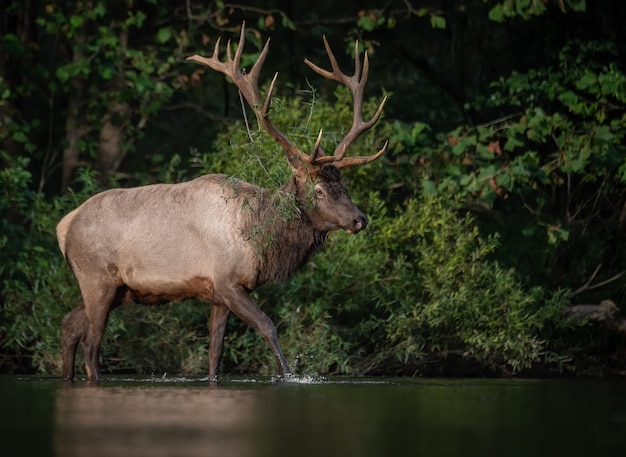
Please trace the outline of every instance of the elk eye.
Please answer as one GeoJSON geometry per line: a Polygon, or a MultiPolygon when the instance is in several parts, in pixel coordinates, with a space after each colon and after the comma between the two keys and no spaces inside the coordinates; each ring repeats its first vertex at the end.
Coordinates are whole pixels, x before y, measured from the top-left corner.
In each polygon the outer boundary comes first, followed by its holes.
{"type": "Polygon", "coordinates": [[[319,198],[323,198],[325,197],[325,193],[323,189],[320,187],[316,187],[315,191],[316,193],[316,197],[319,198]]]}

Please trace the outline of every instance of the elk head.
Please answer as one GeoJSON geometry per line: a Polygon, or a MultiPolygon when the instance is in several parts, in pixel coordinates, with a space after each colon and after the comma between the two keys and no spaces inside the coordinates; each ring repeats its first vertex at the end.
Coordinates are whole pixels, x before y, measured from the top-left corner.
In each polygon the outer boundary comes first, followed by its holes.
{"type": "Polygon", "coordinates": [[[353,125],[336,147],[333,155],[327,155],[322,146],[323,130],[321,130],[310,154],[304,153],[273,125],[269,117],[273,88],[279,74],[274,75],[266,95],[262,98],[258,88],[259,74],[269,50],[269,39],[249,72],[244,72],[239,68],[245,39],[245,23],[241,28],[240,40],[233,58],[229,39],[226,48],[226,61],[219,60],[219,38],[216,43],[213,54],[210,58],[195,55],[186,59],[206,66],[227,76],[231,79],[254,112],[260,124],[284,150],[293,172],[296,198],[301,202],[306,202],[313,187],[314,205],[303,205],[315,229],[324,232],[342,229],[350,233],[357,233],[367,225],[367,218],[351,201],[344,186],[340,180],[340,169],[344,167],[366,164],[378,158],[385,152],[388,142],[375,154],[368,156],[346,157],[345,152],[358,136],[373,126],[379,119],[386,101],[386,96],[381,102],[376,112],[369,121],[364,121],[362,115],[364,91],[370,65],[366,51],[362,68],[358,48],[358,41],[355,45],[355,73],[350,77],[341,71],[334,55],[325,37],[322,39],[331,64],[331,71],[324,70],[305,58],[305,63],[321,76],[338,82],[346,86],[351,90],[353,102],[353,125]]]}

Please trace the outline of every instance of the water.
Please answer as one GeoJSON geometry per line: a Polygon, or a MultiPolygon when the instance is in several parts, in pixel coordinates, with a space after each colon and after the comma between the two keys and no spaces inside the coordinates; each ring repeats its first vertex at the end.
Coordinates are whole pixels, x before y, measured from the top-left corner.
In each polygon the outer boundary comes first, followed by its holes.
{"type": "Polygon", "coordinates": [[[626,380],[465,380],[300,378],[288,383],[277,383],[264,379],[230,379],[215,387],[203,381],[174,378],[108,379],[99,386],[92,386],[80,381],[73,385],[50,379],[5,377],[0,379],[0,456],[118,457],[131,456],[307,457],[350,456],[368,457],[415,456],[554,456],[624,455],[626,434],[626,380]]]}

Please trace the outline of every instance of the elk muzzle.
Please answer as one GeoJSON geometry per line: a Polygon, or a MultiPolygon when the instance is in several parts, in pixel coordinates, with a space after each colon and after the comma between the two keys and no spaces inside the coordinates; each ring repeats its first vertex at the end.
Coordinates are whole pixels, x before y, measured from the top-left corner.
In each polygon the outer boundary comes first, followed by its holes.
{"type": "Polygon", "coordinates": [[[360,211],[359,211],[354,219],[351,227],[345,229],[346,233],[355,234],[366,228],[368,224],[368,220],[366,216],[360,211]]]}

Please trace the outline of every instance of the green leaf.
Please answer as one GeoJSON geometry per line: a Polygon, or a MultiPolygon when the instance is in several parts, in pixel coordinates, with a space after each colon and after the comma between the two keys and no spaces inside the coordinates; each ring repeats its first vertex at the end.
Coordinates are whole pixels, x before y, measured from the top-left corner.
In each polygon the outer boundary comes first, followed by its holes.
{"type": "Polygon", "coordinates": [[[465,152],[468,147],[476,146],[477,142],[477,138],[474,134],[463,138],[459,138],[456,144],[452,148],[452,153],[456,156],[458,156],[465,152]]]}
{"type": "Polygon", "coordinates": [[[519,140],[513,135],[508,137],[506,142],[505,143],[504,147],[505,151],[510,152],[512,152],[515,148],[524,146],[524,142],[519,140]]]}
{"type": "Polygon", "coordinates": [[[519,176],[527,177],[531,177],[531,172],[524,166],[520,164],[516,164],[512,166],[510,171],[512,175],[519,176]]]}
{"type": "Polygon", "coordinates": [[[421,183],[422,188],[425,195],[430,196],[436,196],[438,192],[436,184],[433,181],[429,180],[423,180],[421,183]]]}
{"type": "Polygon", "coordinates": [[[503,7],[501,4],[497,4],[490,10],[488,16],[491,21],[498,22],[503,22],[505,18],[505,12],[503,7]]]}
{"type": "Polygon", "coordinates": [[[94,17],[103,17],[106,13],[107,11],[105,6],[103,2],[99,2],[92,11],[91,11],[94,17]]]}
{"type": "Polygon", "coordinates": [[[585,12],[586,10],[586,0],[568,0],[567,2],[569,7],[572,11],[581,12],[585,12]]]}
{"type": "Polygon", "coordinates": [[[28,138],[26,134],[23,131],[19,130],[12,133],[12,139],[16,141],[22,143],[24,143],[28,142],[28,138]]]}
{"type": "Polygon", "coordinates": [[[548,240],[550,244],[557,244],[562,241],[567,241],[569,238],[569,230],[564,229],[559,227],[548,227],[548,240]]]}
{"type": "Polygon", "coordinates": [[[576,113],[580,112],[582,103],[580,103],[580,99],[573,91],[567,91],[562,93],[558,96],[559,100],[565,104],[572,112],[576,113]]]}
{"type": "Polygon", "coordinates": [[[158,30],[157,34],[156,39],[158,43],[163,44],[167,42],[173,37],[172,30],[170,27],[163,27],[158,30]]]}
{"type": "Polygon", "coordinates": [[[382,16],[378,16],[370,15],[366,14],[359,18],[357,25],[366,31],[372,31],[385,22],[385,18],[382,16]]]}
{"type": "Polygon", "coordinates": [[[70,20],[70,24],[75,28],[77,28],[81,26],[84,22],[84,18],[81,16],[71,16],[70,20]]]}
{"type": "Polygon", "coordinates": [[[498,185],[504,188],[504,189],[511,190],[513,186],[513,179],[511,175],[507,174],[501,174],[496,177],[496,181],[497,185],[498,185]]]}
{"type": "Polygon", "coordinates": [[[583,75],[576,83],[576,88],[583,90],[587,89],[591,86],[596,85],[598,81],[598,78],[596,74],[587,69],[586,69],[583,75]]]}
{"type": "Polygon", "coordinates": [[[459,182],[460,186],[466,187],[470,185],[475,183],[475,177],[473,173],[469,173],[467,174],[462,176],[459,182]]]}
{"type": "Polygon", "coordinates": [[[295,24],[291,21],[289,17],[285,15],[282,15],[282,24],[284,28],[291,30],[296,30],[296,28],[295,24]]]}
{"type": "Polygon", "coordinates": [[[478,176],[478,180],[486,180],[496,175],[497,171],[497,169],[495,165],[490,165],[481,170],[478,176]]]}
{"type": "Polygon", "coordinates": [[[68,71],[66,67],[58,67],[56,71],[56,77],[62,82],[64,82],[68,80],[70,76],[68,71]]]}
{"type": "Polygon", "coordinates": [[[613,140],[614,136],[614,135],[611,131],[609,126],[603,125],[605,126],[600,126],[596,129],[595,133],[596,141],[603,143],[609,143],[613,140]]]}
{"type": "Polygon", "coordinates": [[[440,16],[433,15],[430,19],[431,27],[437,29],[445,29],[446,27],[446,20],[444,17],[440,16]]]}

